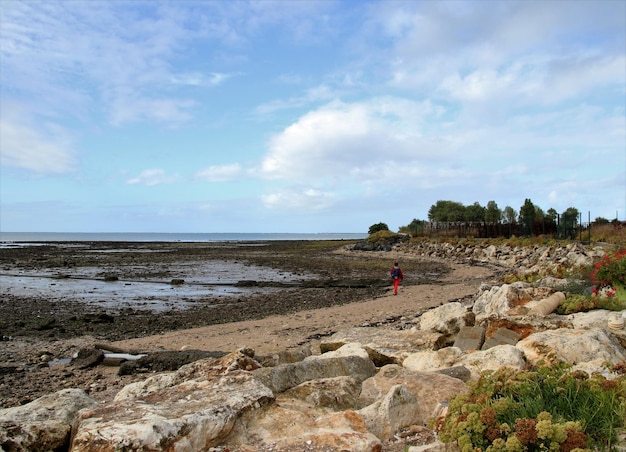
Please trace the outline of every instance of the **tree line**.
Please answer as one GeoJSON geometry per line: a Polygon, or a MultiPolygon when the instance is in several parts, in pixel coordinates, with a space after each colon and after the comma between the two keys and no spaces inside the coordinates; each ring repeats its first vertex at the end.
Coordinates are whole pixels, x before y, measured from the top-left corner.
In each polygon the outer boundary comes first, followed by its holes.
{"type": "MultiPolygon", "coordinates": [[[[467,206],[459,202],[447,200],[441,200],[432,205],[428,212],[428,220],[413,219],[408,225],[399,228],[399,232],[406,233],[416,236],[421,235],[444,234],[462,236],[490,237],[511,236],[526,236],[546,234],[564,238],[569,237],[573,238],[580,229],[581,223],[579,210],[572,206],[559,214],[553,207],[545,211],[527,198],[522,206],[517,210],[508,205],[501,209],[495,201],[489,201],[485,207],[477,202],[467,206]]],[[[608,223],[609,221],[603,218],[596,218],[596,223],[608,223]]],[[[385,223],[380,223],[375,227],[379,228],[385,223]]]]}

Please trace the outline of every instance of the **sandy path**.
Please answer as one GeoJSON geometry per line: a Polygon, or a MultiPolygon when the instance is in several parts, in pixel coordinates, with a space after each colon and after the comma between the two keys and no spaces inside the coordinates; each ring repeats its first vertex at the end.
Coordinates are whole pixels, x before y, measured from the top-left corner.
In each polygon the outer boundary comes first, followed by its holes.
{"type": "Polygon", "coordinates": [[[127,350],[152,351],[159,350],[178,350],[184,347],[193,349],[230,352],[245,347],[253,348],[258,355],[268,354],[300,344],[309,343],[314,347],[317,341],[309,338],[316,335],[325,335],[350,327],[370,323],[383,322],[391,318],[402,316],[413,318],[417,312],[477,293],[480,284],[491,278],[494,274],[488,268],[453,265],[453,270],[447,277],[444,284],[429,284],[413,286],[402,286],[398,295],[394,296],[390,290],[384,296],[356,303],[277,316],[273,316],[262,319],[224,324],[170,332],[158,335],[115,342],[114,345],[127,350]]]}

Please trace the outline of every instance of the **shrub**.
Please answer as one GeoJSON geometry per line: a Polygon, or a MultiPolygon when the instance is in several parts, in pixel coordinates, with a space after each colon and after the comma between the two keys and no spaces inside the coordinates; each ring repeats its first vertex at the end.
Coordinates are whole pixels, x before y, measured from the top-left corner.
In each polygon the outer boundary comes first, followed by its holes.
{"type": "Polygon", "coordinates": [[[472,452],[479,449],[489,452],[510,450],[523,451],[553,450],[570,451],[576,448],[582,449],[589,448],[606,449],[615,444],[617,437],[616,429],[623,428],[626,415],[626,376],[622,375],[611,381],[599,375],[591,378],[584,372],[572,372],[569,366],[557,363],[554,367],[541,367],[532,371],[517,371],[506,367],[492,373],[484,373],[478,381],[470,384],[470,392],[459,395],[450,401],[448,414],[439,433],[440,440],[447,443],[456,440],[464,452],[472,452]]]}
{"type": "Polygon", "coordinates": [[[369,235],[373,234],[380,231],[389,231],[389,227],[386,223],[380,222],[381,223],[374,224],[369,227],[368,232],[369,235]]]}
{"type": "Polygon", "coordinates": [[[614,296],[610,297],[599,296],[595,294],[590,295],[582,294],[574,294],[568,293],[565,299],[561,303],[556,312],[561,315],[566,315],[581,312],[587,312],[596,309],[603,309],[611,311],[620,311],[626,308],[626,304],[614,296]]]}
{"type": "Polygon", "coordinates": [[[613,288],[617,293],[613,295],[625,302],[626,300],[626,275],[626,249],[610,254],[605,255],[595,266],[591,273],[592,284],[596,285],[596,293],[605,288],[613,288]]]}
{"type": "MultiPolygon", "coordinates": [[[[591,242],[600,242],[616,244],[623,247],[626,246],[626,228],[624,224],[615,223],[613,224],[594,224],[591,228],[591,242]]],[[[583,238],[585,238],[585,233],[583,233],[583,238]]]]}

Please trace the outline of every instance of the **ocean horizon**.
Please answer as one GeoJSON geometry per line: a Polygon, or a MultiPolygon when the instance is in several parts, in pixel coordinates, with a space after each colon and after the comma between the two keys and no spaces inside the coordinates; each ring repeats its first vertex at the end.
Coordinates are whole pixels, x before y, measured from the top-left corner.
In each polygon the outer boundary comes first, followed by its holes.
{"type": "Polygon", "coordinates": [[[0,232],[0,243],[36,242],[72,242],[76,241],[95,242],[101,241],[122,242],[201,242],[248,241],[311,240],[356,240],[365,238],[369,235],[365,233],[143,233],[133,232],[129,233],[121,232],[0,232]]]}

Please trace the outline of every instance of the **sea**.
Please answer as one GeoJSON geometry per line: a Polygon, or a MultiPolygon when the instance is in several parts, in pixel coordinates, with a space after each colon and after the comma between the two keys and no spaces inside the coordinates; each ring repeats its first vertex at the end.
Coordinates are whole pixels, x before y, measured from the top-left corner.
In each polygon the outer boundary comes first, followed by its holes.
{"type": "Polygon", "coordinates": [[[0,243],[39,242],[73,242],[77,241],[96,242],[102,241],[121,242],[221,242],[301,240],[359,240],[367,237],[367,233],[149,233],[91,232],[87,233],[73,232],[0,232],[0,243]]]}

